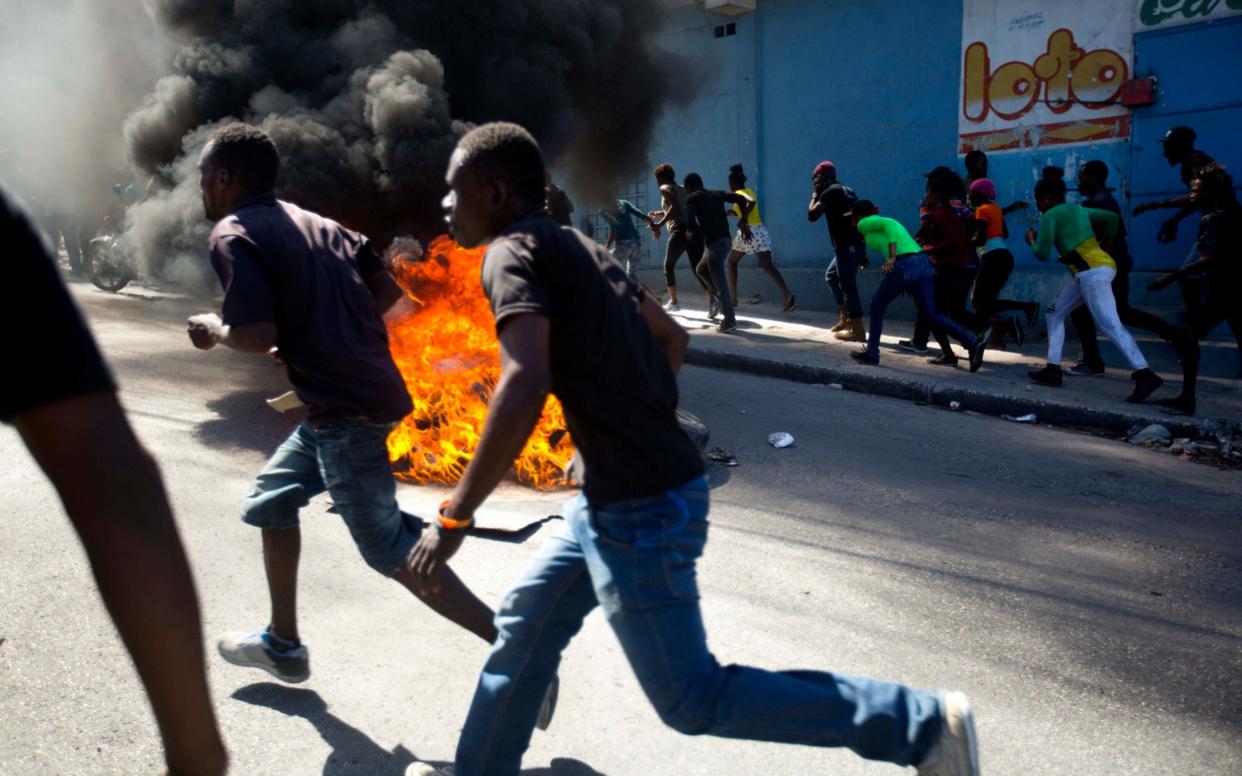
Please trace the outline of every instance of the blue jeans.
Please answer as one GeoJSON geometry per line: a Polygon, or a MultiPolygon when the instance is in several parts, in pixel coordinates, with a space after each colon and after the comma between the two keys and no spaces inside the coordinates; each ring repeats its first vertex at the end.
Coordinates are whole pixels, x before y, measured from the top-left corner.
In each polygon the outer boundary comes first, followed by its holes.
{"type": "Polygon", "coordinates": [[[597,604],[601,606],[647,697],[664,723],[682,733],[852,749],[863,757],[907,765],[919,764],[937,738],[942,720],[935,695],[891,683],[814,671],[775,672],[735,665],[721,666],[708,650],[700,611],[695,566],[707,540],[709,491],[701,477],[664,495],[592,508],[581,495],[569,503],[564,524],[542,546],[518,583],[505,597],[495,618],[500,634],[481,676],[456,753],[457,776],[516,776],[533,730],[544,694],[560,662],[561,653],[597,604]]]}
{"type": "Polygon", "coordinates": [[[383,576],[391,576],[403,566],[421,534],[421,521],[400,511],[395,496],[395,483],[388,458],[386,441],[392,426],[359,419],[344,419],[316,426],[304,422],[282,443],[257,478],[243,510],[242,521],[257,527],[277,529],[298,527],[300,510],[313,496],[328,491],[366,563],[383,576]]]}
{"type": "Polygon", "coordinates": [[[851,318],[862,318],[862,306],[857,284],[857,278],[866,250],[863,245],[848,245],[841,248],[827,269],[825,280],[838,306],[851,318]]]}
{"type": "Polygon", "coordinates": [[[883,277],[871,301],[870,310],[869,336],[866,351],[878,359],[885,310],[902,293],[909,292],[917,306],[920,317],[928,320],[933,330],[941,328],[960,342],[968,349],[973,349],[977,343],[975,335],[936,310],[935,297],[935,269],[925,254],[908,254],[898,258],[893,271],[883,277]]]}

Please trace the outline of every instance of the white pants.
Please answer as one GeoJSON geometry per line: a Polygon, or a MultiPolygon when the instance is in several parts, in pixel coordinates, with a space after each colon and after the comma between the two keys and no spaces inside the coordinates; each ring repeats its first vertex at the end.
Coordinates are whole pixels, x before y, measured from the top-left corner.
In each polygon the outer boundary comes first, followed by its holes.
{"type": "Polygon", "coordinates": [[[1078,272],[1065,286],[1047,315],[1048,343],[1048,364],[1057,365],[1061,364],[1065,335],[1065,321],[1075,309],[1085,303],[1099,331],[1121,350],[1133,370],[1137,371],[1148,368],[1148,364],[1133,337],[1122,324],[1119,318],[1111,285],[1117,272],[1112,267],[1101,267],[1078,272]]]}

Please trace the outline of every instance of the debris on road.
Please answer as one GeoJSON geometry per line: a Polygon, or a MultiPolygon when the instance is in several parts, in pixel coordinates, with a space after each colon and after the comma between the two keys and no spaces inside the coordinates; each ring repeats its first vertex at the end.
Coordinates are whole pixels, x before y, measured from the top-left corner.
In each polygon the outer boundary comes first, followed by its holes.
{"type": "Polygon", "coordinates": [[[786,432],[776,432],[768,436],[768,443],[775,448],[785,448],[794,444],[794,437],[790,434],[786,432]]]}
{"type": "Polygon", "coordinates": [[[1197,461],[1235,468],[1242,467],[1242,426],[1235,426],[1227,421],[1206,420],[1196,436],[1174,438],[1167,428],[1156,423],[1145,427],[1133,426],[1123,439],[1131,444],[1159,450],[1164,450],[1187,461],[1197,461]]]}
{"type": "Polygon", "coordinates": [[[1141,429],[1136,433],[1132,433],[1127,440],[1131,445],[1151,447],[1158,445],[1166,447],[1171,445],[1173,441],[1172,433],[1164,426],[1157,424],[1152,424],[1141,429]]]}
{"type": "Polygon", "coordinates": [[[954,412],[958,412],[962,411],[962,404],[958,401],[951,401],[949,404],[949,409],[954,412]]]}
{"type": "Polygon", "coordinates": [[[1037,414],[1031,413],[1021,416],[1001,415],[1002,419],[1011,422],[1026,424],[1038,424],[1037,414]]]}
{"type": "Polygon", "coordinates": [[[719,447],[713,447],[706,455],[707,459],[714,462],[720,463],[725,466],[734,467],[739,465],[735,455],[726,451],[719,447]]]}
{"type": "Polygon", "coordinates": [[[828,389],[839,391],[845,390],[844,389],[843,385],[839,383],[832,383],[828,385],[828,389]]]}

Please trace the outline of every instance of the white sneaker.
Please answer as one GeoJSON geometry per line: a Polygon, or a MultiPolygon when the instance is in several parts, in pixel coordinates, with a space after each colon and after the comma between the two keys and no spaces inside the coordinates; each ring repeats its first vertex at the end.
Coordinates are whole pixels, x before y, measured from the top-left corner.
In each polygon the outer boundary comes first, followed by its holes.
{"type": "Polygon", "coordinates": [[[942,727],[939,738],[926,760],[918,766],[918,776],[980,776],[979,760],[973,715],[968,698],[963,692],[942,692],[939,697],[942,717],[942,727]]]}
{"type": "Polygon", "coordinates": [[[238,666],[259,668],[288,683],[300,683],[306,681],[310,675],[308,649],[302,644],[287,650],[281,650],[275,647],[268,632],[265,630],[250,634],[226,636],[218,641],[218,653],[228,662],[238,666]]]}
{"type": "Polygon", "coordinates": [[[408,766],[405,772],[405,776],[456,776],[452,766],[447,766],[443,769],[439,769],[427,763],[416,761],[408,766]]]}
{"type": "Polygon", "coordinates": [[[681,306],[671,300],[664,305],[664,309],[668,312],[681,312],[681,306]]]}

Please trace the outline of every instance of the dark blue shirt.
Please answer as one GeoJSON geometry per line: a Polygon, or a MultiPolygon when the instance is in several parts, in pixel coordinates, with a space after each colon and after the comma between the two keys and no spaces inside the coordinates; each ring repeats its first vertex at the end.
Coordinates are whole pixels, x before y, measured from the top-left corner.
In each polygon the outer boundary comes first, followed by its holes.
{"type": "Polygon", "coordinates": [[[1109,253],[1116,263],[1119,272],[1129,272],[1133,267],[1133,259],[1129,251],[1123,214],[1119,204],[1111,193],[1106,190],[1102,190],[1092,195],[1084,198],[1082,203],[1083,207],[1105,210],[1115,213],[1119,217],[1118,230],[1113,240],[1109,253]]]}
{"type": "Polygon", "coordinates": [[[269,195],[247,199],[213,228],[209,240],[211,260],[225,290],[221,316],[227,325],[273,321],[277,329],[277,344],[296,394],[310,407],[312,422],[341,417],[363,417],[378,423],[397,422],[411,411],[412,405],[405,384],[389,352],[387,333],[376,302],[364,279],[386,270],[367,239],[335,222],[269,195]]]}

